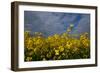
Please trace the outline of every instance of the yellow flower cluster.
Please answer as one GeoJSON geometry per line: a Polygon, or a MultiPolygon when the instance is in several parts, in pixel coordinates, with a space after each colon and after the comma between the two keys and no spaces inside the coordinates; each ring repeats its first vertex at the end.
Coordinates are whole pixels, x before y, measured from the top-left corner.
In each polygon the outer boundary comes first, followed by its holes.
{"type": "Polygon", "coordinates": [[[77,37],[70,36],[72,35],[67,33],[66,32],[62,34],[55,34],[51,36],[45,37],[41,36],[44,34],[37,32],[33,35],[29,34],[31,33],[27,31],[24,33],[25,38],[24,39],[24,43],[25,47],[24,45],[25,54],[24,52],[25,56],[25,61],[34,61],[49,60],[57,60],[72,59],[78,59],[89,58],[90,56],[90,40],[88,36],[88,33],[79,34],[81,35],[77,37]]]}

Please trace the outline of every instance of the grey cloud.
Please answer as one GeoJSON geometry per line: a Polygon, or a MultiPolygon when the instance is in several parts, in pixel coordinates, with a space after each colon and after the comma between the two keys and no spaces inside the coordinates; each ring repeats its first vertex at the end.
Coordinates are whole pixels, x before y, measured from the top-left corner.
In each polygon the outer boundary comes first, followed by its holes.
{"type": "MultiPolygon", "coordinates": [[[[65,32],[66,32],[66,30],[72,22],[73,24],[77,21],[75,20],[76,18],[79,14],[71,13],[65,13],[51,12],[46,12],[32,11],[25,11],[24,15],[25,19],[25,24],[24,28],[25,26],[25,31],[28,30],[32,32],[32,33],[35,32],[41,32],[48,36],[48,35],[52,35],[56,33],[60,33],[58,34],[65,32]]],[[[85,28],[86,30],[85,31],[88,31],[89,33],[89,16],[87,15],[81,14],[82,17],[77,26],[78,27],[75,27],[73,32],[71,33],[79,33],[84,32],[84,29],[85,28]]]]}

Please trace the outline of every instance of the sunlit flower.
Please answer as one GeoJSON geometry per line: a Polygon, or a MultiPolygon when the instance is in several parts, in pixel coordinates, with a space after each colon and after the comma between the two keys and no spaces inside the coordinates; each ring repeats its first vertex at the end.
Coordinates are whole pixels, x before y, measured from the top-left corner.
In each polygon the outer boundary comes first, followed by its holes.
{"type": "Polygon", "coordinates": [[[55,55],[59,55],[59,50],[55,50],[55,55]]]}
{"type": "Polygon", "coordinates": [[[64,51],[64,47],[63,46],[59,46],[59,51],[62,52],[64,51]]]}

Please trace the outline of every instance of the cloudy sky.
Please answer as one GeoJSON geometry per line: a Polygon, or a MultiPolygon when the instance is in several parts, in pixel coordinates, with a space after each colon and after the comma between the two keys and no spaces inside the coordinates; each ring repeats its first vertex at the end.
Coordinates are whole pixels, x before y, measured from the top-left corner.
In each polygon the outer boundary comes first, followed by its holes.
{"type": "Polygon", "coordinates": [[[54,12],[50,12],[34,11],[24,11],[24,29],[25,27],[24,31],[30,31],[32,33],[37,32],[41,32],[45,35],[47,35],[45,36],[56,34],[54,33],[60,34],[64,32],[66,32],[66,31],[70,25],[71,24],[75,25],[74,26],[71,32],[71,33],[75,34],[79,34],[81,33],[88,32],[89,34],[90,30],[90,14],[86,14],[72,13],[68,13],[54,12]]]}

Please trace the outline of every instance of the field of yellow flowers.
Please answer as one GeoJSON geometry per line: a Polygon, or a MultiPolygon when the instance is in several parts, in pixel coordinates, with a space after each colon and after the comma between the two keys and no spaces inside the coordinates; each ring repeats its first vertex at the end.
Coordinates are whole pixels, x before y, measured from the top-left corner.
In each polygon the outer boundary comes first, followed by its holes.
{"type": "Polygon", "coordinates": [[[67,32],[65,32],[61,34],[55,34],[51,36],[45,37],[44,37],[42,33],[38,32],[35,32],[34,35],[31,35],[30,32],[26,31],[25,30],[24,37],[24,51],[25,49],[24,53],[25,57],[24,58],[25,61],[35,61],[50,60],[63,60],[67,59],[65,60],[70,59],[83,59],[90,58],[90,40],[88,36],[88,33],[86,32],[79,35],[79,37],[75,37],[75,35],[68,34],[68,32],[71,30],[69,29],[68,28],[67,32]]]}

